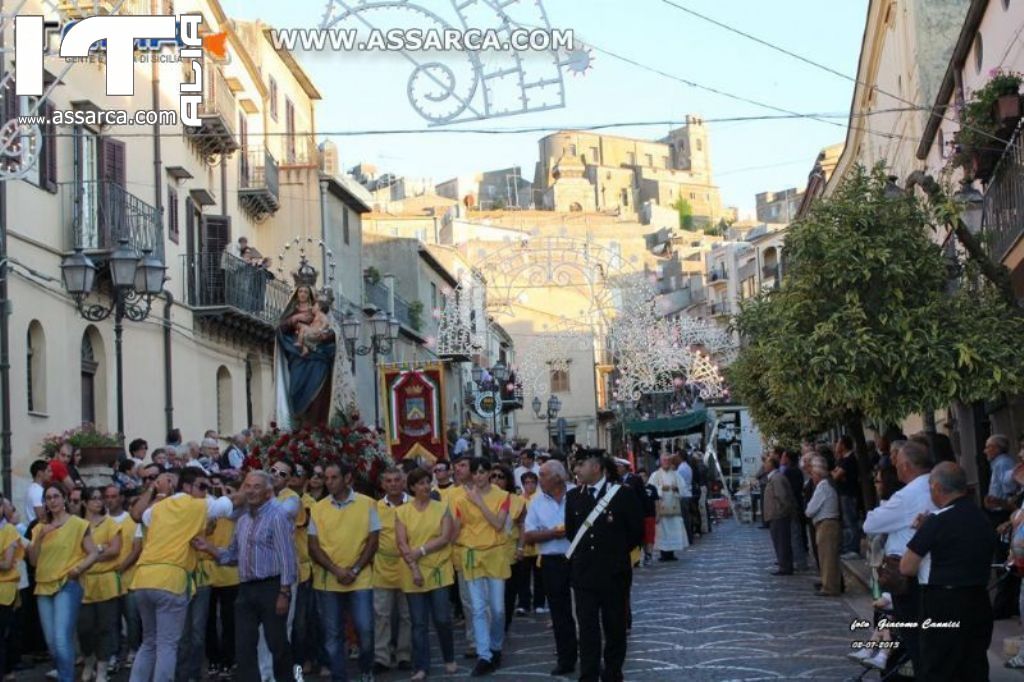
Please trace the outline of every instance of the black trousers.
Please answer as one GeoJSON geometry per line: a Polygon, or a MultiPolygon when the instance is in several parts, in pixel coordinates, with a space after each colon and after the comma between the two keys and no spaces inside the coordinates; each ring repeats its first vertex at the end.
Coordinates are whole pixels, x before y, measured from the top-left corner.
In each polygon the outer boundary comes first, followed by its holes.
{"type": "Polygon", "coordinates": [[[546,592],[555,639],[558,667],[575,667],[578,655],[578,646],[575,621],[572,610],[572,598],[569,561],[562,555],[547,555],[542,557],[541,566],[544,587],[546,592]]]}
{"type": "Polygon", "coordinates": [[[235,605],[235,646],[238,659],[238,670],[236,679],[242,682],[261,682],[258,660],[259,625],[263,626],[265,639],[273,658],[274,678],[279,681],[292,679],[292,663],[286,629],[287,613],[279,616],[276,612],[276,602],[281,588],[279,576],[271,579],[240,584],[235,605]]]}
{"type": "Polygon", "coordinates": [[[210,663],[222,667],[229,667],[235,665],[235,606],[238,590],[237,585],[228,587],[211,587],[210,603],[207,620],[207,632],[205,640],[206,656],[210,663]]]}
{"type": "Polygon", "coordinates": [[[774,519],[769,522],[770,532],[778,564],[778,570],[784,573],[793,573],[793,556],[791,543],[790,518],[786,518],[774,519]]]}
{"type": "MultiPolygon", "coordinates": [[[[893,619],[899,622],[921,622],[921,589],[917,582],[916,578],[909,578],[907,592],[903,595],[893,595],[893,619]]],[[[901,645],[909,656],[915,671],[921,670],[920,645],[920,629],[901,629],[897,632],[901,645]]],[[[900,658],[901,650],[895,650],[889,658],[886,670],[890,670],[900,658]]]]}
{"type": "Polygon", "coordinates": [[[989,669],[987,651],[991,641],[993,629],[992,611],[986,588],[982,586],[970,588],[946,589],[924,586],[922,590],[921,609],[922,618],[931,619],[935,624],[958,620],[960,627],[944,628],[931,627],[920,631],[921,667],[916,679],[932,682],[983,682],[989,680],[989,669]]]}
{"type": "Polygon", "coordinates": [[[579,642],[581,666],[579,682],[620,682],[623,678],[622,671],[627,649],[626,622],[627,594],[629,577],[625,572],[610,577],[608,583],[600,589],[573,587],[576,599],[576,614],[579,627],[579,642]],[[602,629],[604,634],[603,665],[602,671],[602,629]]]}

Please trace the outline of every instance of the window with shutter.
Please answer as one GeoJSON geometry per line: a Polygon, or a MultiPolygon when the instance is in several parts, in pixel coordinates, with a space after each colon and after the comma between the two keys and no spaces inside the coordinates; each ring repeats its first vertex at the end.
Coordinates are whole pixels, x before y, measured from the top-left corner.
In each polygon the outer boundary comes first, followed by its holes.
{"type": "Polygon", "coordinates": [[[167,215],[168,235],[171,241],[176,244],[179,243],[178,204],[178,196],[176,190],[169,186],[167,187],[167,215]]]}
{"type": "Polygon", "coordinates": [[[103,137],[100,147],[100,180],[116,184],[123,188],[126,184],[125,143],[109,137],[103,137]]]}
{"type": "Polygon", "coordinates": [[[286,98],[285,102],[286,116],[286,156],[289,163],[296,163],[295,119],[295,115],[294,106],[290,99],[286,98]]]}

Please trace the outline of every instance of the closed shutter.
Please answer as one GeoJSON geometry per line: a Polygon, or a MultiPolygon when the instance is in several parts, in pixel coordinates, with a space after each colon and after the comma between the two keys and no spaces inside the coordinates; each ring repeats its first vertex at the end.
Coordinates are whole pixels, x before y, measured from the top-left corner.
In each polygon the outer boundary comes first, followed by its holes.
{"type": "Polygon", "coordinates": [[[179,243],[178,205],[178,195],[175,189],[168,186],[167,211],[168,236],[173,243],[179,243]]]}
{"type": "Polygon", "coordinates": [[[123,188],[126,184],[125,144],[118,140],[104,136],[101,140],[99,164],[101,180],[114,183],[123,188]]]}
{"type": "Polygon", "coordinates": [[[187,296],[189,304],[193,306],[197,306],[197,286],[199,271],[199,261],[200,255],[196,253],[195,242],[195,209],[193,201],[190,197],[185,200],[186,224],[186,244],[187,262],[189,267],[187,296]]]}

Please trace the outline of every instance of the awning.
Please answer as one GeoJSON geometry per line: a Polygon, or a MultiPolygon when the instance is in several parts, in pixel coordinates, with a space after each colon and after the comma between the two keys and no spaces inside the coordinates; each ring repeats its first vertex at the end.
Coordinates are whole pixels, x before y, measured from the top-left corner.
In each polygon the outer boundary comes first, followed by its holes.
{"type": "Polygon", "coordinates": [[[707,419],[706,410],[697,410],[682,415],[655,419],[631,421],[626,423],[626,428],[629,433],[635,435],[646,435],[658,438],[664,438],[702,432],[707,419]]]}

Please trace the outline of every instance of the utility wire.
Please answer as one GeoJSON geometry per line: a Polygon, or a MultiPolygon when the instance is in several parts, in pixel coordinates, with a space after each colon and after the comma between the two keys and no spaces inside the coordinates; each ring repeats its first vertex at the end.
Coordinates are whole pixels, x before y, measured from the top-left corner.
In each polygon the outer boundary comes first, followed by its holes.
{"type": "MultiPolygon", "coordinates": [[[[905,104],[911,105],[915,108],[932,111],[932,106],[922,107],[918,104],[893,93],[883,90],[876,85],[871,85],[847,74],[737,28],[691,9],[672,0],[659,0],[664,4],[730,32],[741,36],[756,43],[848,81],[877,92],[905,104]]],[[[933,111],[930,115],[957,124],[961,127],[972,131],[994,140],[1005,143],[1002,139],[986,131],[966,125],[958,119],[939,114],[933,111]]]]}

